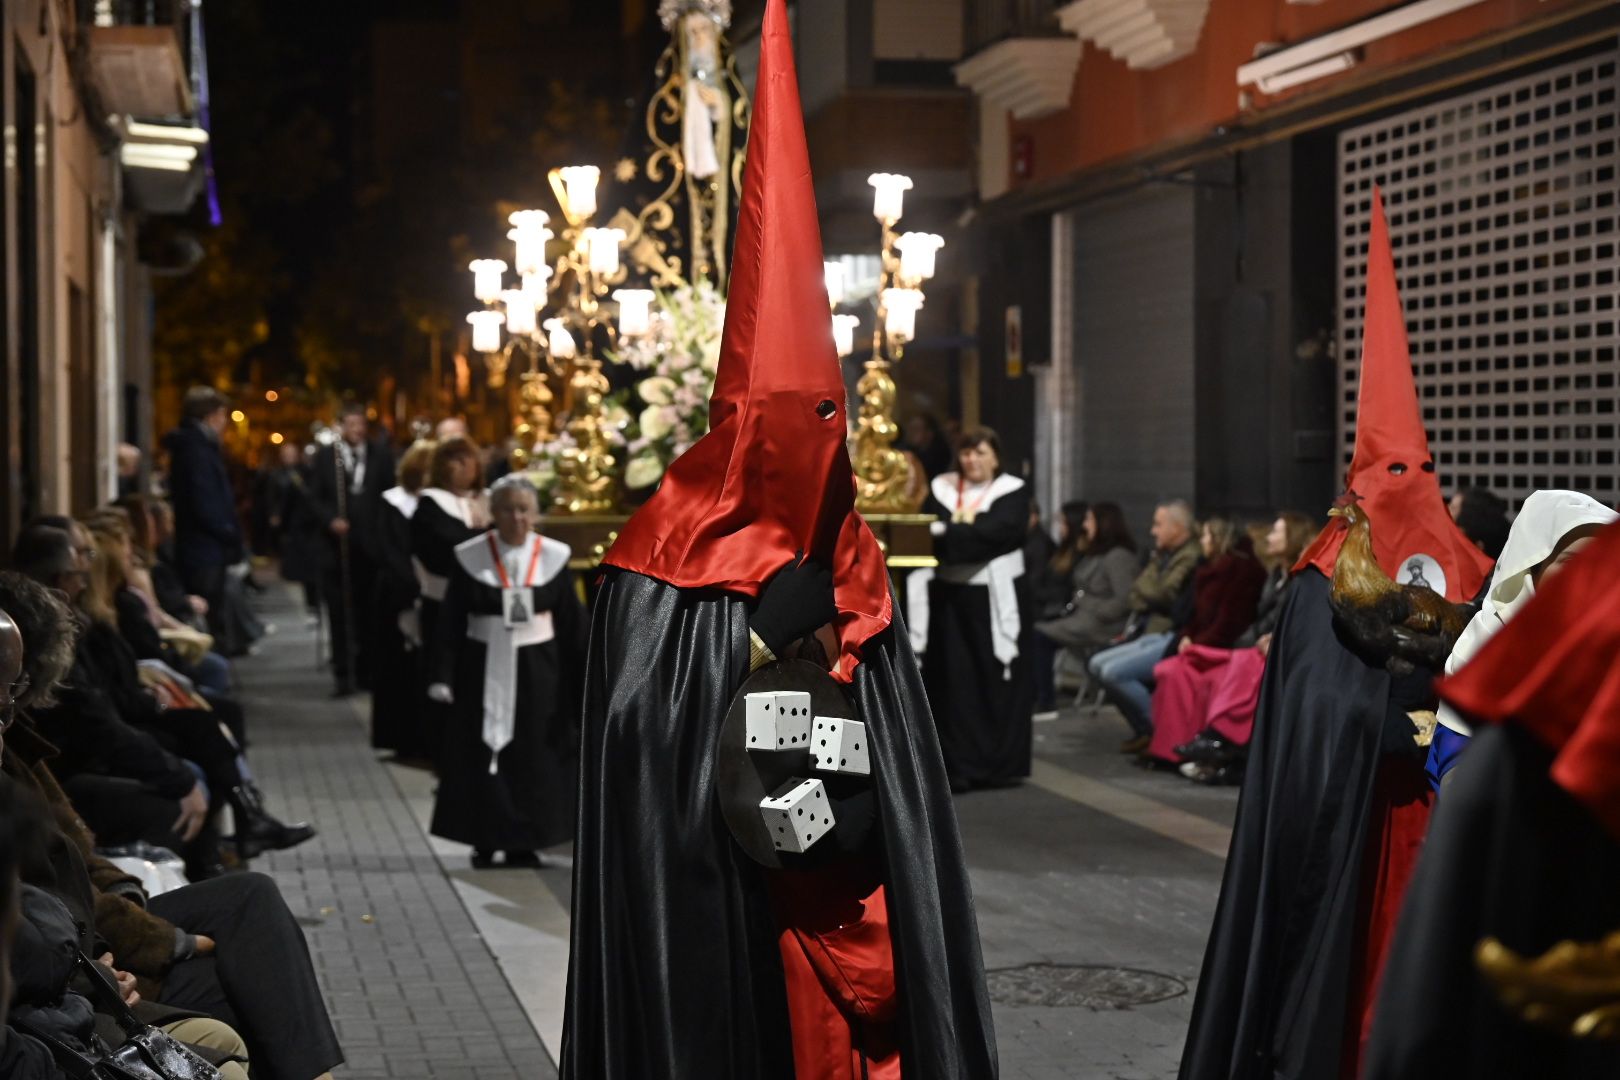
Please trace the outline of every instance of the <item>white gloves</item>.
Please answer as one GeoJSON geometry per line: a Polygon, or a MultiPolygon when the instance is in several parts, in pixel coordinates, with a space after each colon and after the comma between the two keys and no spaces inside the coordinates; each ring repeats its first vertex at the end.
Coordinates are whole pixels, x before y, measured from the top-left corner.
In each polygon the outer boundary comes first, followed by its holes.
{"type": "Polygon", "coordinates": [[[446,705],[454,704],[454,694],[452,689],[449,685],[442,683],[435,683],[428,686],[427,693],[430,700],[446,705]]]}

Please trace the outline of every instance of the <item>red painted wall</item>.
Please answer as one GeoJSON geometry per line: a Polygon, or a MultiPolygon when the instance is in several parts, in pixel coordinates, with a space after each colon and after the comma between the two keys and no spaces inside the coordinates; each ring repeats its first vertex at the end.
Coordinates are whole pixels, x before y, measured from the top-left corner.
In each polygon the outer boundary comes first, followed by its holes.
{"type": "Polygon", "coordinates": [[[1349,81],[1364,82],[1368,75],[1486,36],[1594,6],[1592,0],[1490,0],[1363,47],[1361,63],[1352,71],[1267,97],[1252,86],[1250,112],[1240,112],[1236,69],[1253,58],[1257,42],[1293,44],[1402,5],[1386,0],[1329,0],[1314,6],[1288,3],[1284,0],[1212,0],[1197,50],[1192,55],[1153,71],[1132,71],[1111,55],[1086,43],[1068,110],[1037,120],[1012,123],[1013,140],[1027,134],[1033,142],[1033,172],[1025,179],[1014,178],[1014,187],[1063,176],[1164,144],[1198,140],[1216,126],[1262,111],[1294,96],[1318,93],[1349,81]]]}

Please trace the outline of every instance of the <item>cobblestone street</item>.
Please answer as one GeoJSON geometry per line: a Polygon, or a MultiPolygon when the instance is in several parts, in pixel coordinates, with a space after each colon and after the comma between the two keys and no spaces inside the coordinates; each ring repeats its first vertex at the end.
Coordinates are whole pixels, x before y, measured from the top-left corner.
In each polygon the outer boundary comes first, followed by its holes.
{"type": "MultiPolygon", "coordinates": [[[[561,1028],[569,875],[566,849],[550,852],[543,871],[471,871],[463,847],[431,841],[424,829],[432,781],[420,771],[381,762],[367,743],[365,700],[331,701],[327,676],[317,668],[315,638],[277,586],[264,605],[281,630],[237,667],[253,723],[253,759],[278,810],[317,823],[321,836],[303,847],[262,860],[308,928],[312,950],[348,1059],[346,1077],[548,1077],[561,1028]]],[[[1198,971],[1235,804],[1235,789],[1197,788],[1170,773],[1141,771],[1114,751],[1125,726],[1112,712],[1068,709],[1058,722],[1037,725],[1037,775],[1023,787],[967,795],[958,801],[996,1009],[1003,1077],[1013,1080],[1160,1080],[1174,1076],[1198,971]]]]}

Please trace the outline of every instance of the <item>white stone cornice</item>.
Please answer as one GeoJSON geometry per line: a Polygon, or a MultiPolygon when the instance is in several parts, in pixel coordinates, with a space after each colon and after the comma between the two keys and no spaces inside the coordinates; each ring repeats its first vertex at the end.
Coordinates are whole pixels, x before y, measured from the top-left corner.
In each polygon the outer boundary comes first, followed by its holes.
{"type": "Polygon", "coordinates": [[[1067,37],[1030,37],[1009,39],[995,43],[955,66],[954,71],[957,83],[971,89],[987,103],[1006,109],[1019,119],[1030,119],[1057,113],[1068,106],[1081,53],[1080,41],[1067,37]]]}
{"type": "Polygon", "coordinates": [[[1065,30],[1111,54],[1135,70],[1145,70],[1159,67],[1187,56],[1195,50],[1208,12],[1210,0],[1075,0],[1057,11],[1058,21],[1065,30]]]}

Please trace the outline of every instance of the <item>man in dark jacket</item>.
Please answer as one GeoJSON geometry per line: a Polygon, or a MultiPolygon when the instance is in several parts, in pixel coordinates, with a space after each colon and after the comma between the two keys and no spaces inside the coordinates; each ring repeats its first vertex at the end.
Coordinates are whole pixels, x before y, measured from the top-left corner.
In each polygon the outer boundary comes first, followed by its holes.
{"type": "Polygon", "coordinates": [[[359,616],[360,604],[369,602],[374,590],[378,555],[377,522],[382,493],[395,485],[393,453],[385,439],[372,440],[365,406],[349,402],[339,413],[340,438],[316,452],[308,496],[327,542],[322,545],[322,591],[330,617],[336,694],[342,696],[369,685],[370,620],[359,616]]]}
{"type": "Polygon", "coordinates": [[[182,423],[163,440],[170,457],[168,481],[175,517],[175,556],[187,589],[207,601],[211,625],[217,637],[226,629],[219,617],[223,612],[227,569],[246,555],[233,492],[220,441],[228,419],[228,399],[210,387],[192,387],[185,396],[182,423]]]}

